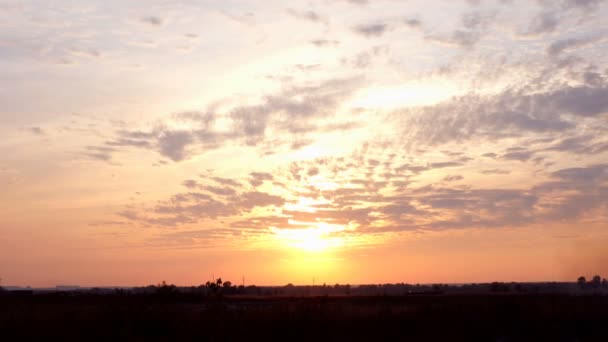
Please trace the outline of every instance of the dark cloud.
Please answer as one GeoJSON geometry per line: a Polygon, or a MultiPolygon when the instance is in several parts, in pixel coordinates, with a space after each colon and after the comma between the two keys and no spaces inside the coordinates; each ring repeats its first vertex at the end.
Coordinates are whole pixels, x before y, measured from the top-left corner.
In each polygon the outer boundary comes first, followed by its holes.
{"type": "Polygon", "coordinates": [[[233,196],[236,194],[236,190],[232,188],[228,187],[220,187],[208,185],[206,186],[201,186],[200,189],[201,189],[219,196],[233,196]]]}
{"type": "Polygon", "coordinates": [[[210,179],[217,183],[218,183],[222,185],[234,187],[241,187],[241,183],[233,179],[228,178],[216,177],[211,177],[210,179]]]}
{"type": "Polygon", "coordinates": [[[471,48],[480,40],[482,36],[487,30],[494,17],[494,13],[485,13],[478,11],[474,11],[463,14],[461,18],[461,27],[453,31],[450,35],[426,34],[425,39],[447,45],[455,46],[463,48],[471,48]]]}
{"type": "Polygon", "coordinates": [[[131,131],[126,131],[122,130],[117,132],[118,138],[105,142],[106,146],[123,147],[131,147],[151,149],[157,149],[160,154],[174,161],[180,161],[189,157],[188,146],[194,143],[195,139],[193,132],[185,130],[170,130],[163,128],[158,128],[151,132],[131,131]]]}
{"type": "Polygon", "coordinates": [[[388,30],[389,26],[386,24],[381,23],[377,23],[375,24],[364,24],[356,26],[353,30],[357,33],[363,36],[368,37],[377,37],[381,36],[388,30]]]}
{"type": "Polygon", "coordinates": [[[422,26],[422,21],[416,18],[409,18],[404,20],[404,24],[409,27],[412,28],[418,28],[422,26]]]}
{"type": "Polygon", "coordinates": [[[542,207],[542,215],[541,219],[552,220],[570,220],[577,219],[589,212],[595,209],[600,208],[608,209],[608,164],[597,164],[584,167],[579,167],[563,169],[553,172],[552,175],[554,181],[546,182],[538,185],[533,188],[534,191],[544,194],[549,198],[542,207]]]}
{"type": "Polygon", "coordinates": [[[316,40],[312,40],[310,43],[318,47],[336,46],[340,44],[340,42],[336,40],[322,39],[314,39],[316,40]]]}
{"type": "Polygon", "coordinates": [[[173,226],[181,224],[195,223],[203,219],[208,218],[214,219],[220,217],[226,217],[238,214],[238,210],[233,205],[224,203],[213,199],[200,200],[165,203],[156,206],[150,214],[142,221],[155,225],[166,225],[173,226]]]}
{"type": "Polygon", "coordinates": [[[463,14],[461,18],[461,22],[464,29],[470,30],[474,30],[486,28],[488,24],[493,17],[493,14],[486,14],[479,11],[475,11],[469,12],[463,14]]]}
{"type": "Polygon", "coordinates": [[[462,47],[471,47],[476,44],[480,40],[480,36],[479,32],[470,31],[456,30],[449,39],[443,41],[452,44],[462,47]]]}
{"type": "Polygon", "coordinates": [[[538,196],[527,191],[494,189],[463,190],[451,189],[436,189],[432,193],[424,195],[421,201],[428,204],[435,210],[449,210],[449,215],[442,216],[428,225],[432,228],[443,228],[492,227],[500,227],[514,225],[520,225],[532,222],[534,218],[534,206],[538,201],[538,196]]]}
{"type": "Polygon", "coordinates": [[[128,146],[144,148],[152,146],[151,145],[150,141],[144,140],[140,140],[124,138],[118,138],[118,139],[111,141],[106,142],[107,145],[112,146],[128,146]]]}
{"type": "Polygon", "coordinates": [[[262,185],[264,181],[269,181],[273,180],[273,178],[272,174],[264,172],[253,172],[251,173],[250,174],[250,181],[249,179],[250,184],[256,187],[262,185]]]}
{"type": "Polygon", "coordinates": [[[108,162],[112,159],[112,154],[118,150],[111,147],[101,146],[86,146],[85,151],[80,154],[86,157],[91,159],[98,160],[108,162]]]}
{"type": "Polygon", "coordinates": [[[602,115],[608,111],[608,86],[603,84],[596,86],[583,85],[573,86],[566,85],[544,92],[537,92],[528,94],[526,89],[506,91],[493,96],[466,95],[437,105],[415,110],[418,115],[410,115],[404,126],[407,135],[414,141],[418,143],[440,144],[452,141],[460,141],[474,137],[496,139],[517,136],[527,133],[567,132],[577,126],[573,117],[592,118],[602,115]]]}
{"type": "Polygon", "coordinates": [[[470,158],[462,156],[456,160],[437,162],[432,162],[424,165],[407,163],[398,166],[393,170],[399,174],[401,174],[406,171],[412,174],[418,174],[422,172],[434,170],[439,169],[457,167],[466,165],[466,162],[470,161],[470,158]]]}
{"type": "Polygon", "coordinates": [[[530,159],[534,156],[535,152],[526,149],[524,148],[516,147],[514,148],[509,148],[506,152],[506,153],[502,155],[502,158],[509,160],[526,161],[530,159]]]}
{"type": "Polygon", "coordinates": [[[298,139],[293,141],[290,147],[291,150],[298,150],[302,148],[311,145],[315,141],[311,139],[298,139]]]}
{"type": "Polygon", "coordinates": [[[562,53],[562,52],[586,46],[595,42],[599,39],[595,37],[582,37],[580,38],[571,38],[558,40],[552,43],[547,49],[547,53],[552,56],[557,56],[562,53]]]}
{"type": "Polygon", "coordinates": [[[590,135],[580,135],[562,139],[559,141],[544,149],[546,151],[553,151],[566,152],[578,154],[597,154],[602,153],[608,150],[608,141],[594,142],[594,137],[590,135]]]}
{"type": "Polygon", "coordinates": [[[191,147],[194,146],[206,150],[216,148],[226,141],[233,138],[230,133],[215,132],[210,128],[216,118],[212,114],[206,113],[187,112],[172,115],[174,119],[185,123],[196,128],[190,129],[173,130],[161,125],[149,131],[136,131],[121,130],[117,131],[117,138],[106,142],[107,146],[119,146],[152,149],[156,150],[162,155],[176,162],[189,158],[191,155],[191,147]]]}
{"type": "Polygon", "coordinates": [[[540,35],[553,32],[559,26],[559,21],[555,13],[551,11],[547,11],[537,14],[531,21],[527,29],[524,33],[525,35],[532,36],[540,35]]]}
{"type": "Polygon", "coordinates": [[[327,22],[327,19],[324,18],[316,12],[311,10],[309,10],[301,11],[292,9],[288,9],[287,12],[289,14],[295,18],[300,19],[307,20],[313,22],[327,22]]]}
{"type": "Polygon", "coordinates": [[[118,212],[118,216],[147,225],[173,227],[188,224],[193,224],[205,219],[216,219],[220,217],[229,217],[248,213],[256,207],[281,206],[286,202],[282,197],[258,191],[248,192],[237,194],[232,189],[214,187],[202,184],[201,188],[212,193],[213,195],[195,192],[182,193],[174,195],[168,200],[162,201],[152,208],[138,211],[130,209],[118,212]],[[225,201],[213,197],[225,198],[225,201]]]}
{"type": "Polygon", "coordinates": [[[532,18],[528,26],[522,34],[526,36],[537,36],[555,32],[562,23],[575,18],[578,23],[582,23],[592,9],[593,10],[606,0],[562,0],[560,1],[537,1],[541,7],[541,11],[532,18]]]}
{"type": "MultiPolygon", "coordinates": [[[[270,227],[286,228],[295,227],[291,222],[323,222],[356,226],[352,234],[380,234],[392,231],[431,229],[491,228],[510,227],[577,219],[594,211],[608,206],[608,165],[602,164],[560,169],[544,175],[535,186],[514,188],[478,188],[462,184],[463,174],[444,173],[439,183],[415,186],[426,172],[435,174],[449,168],[466,166],[472,159],[461,153],[449,153],[449,160],[420,163],[399,163],[393,155],[384,155],[376,148],[366,147],[346,158],[329,157],[291,163],[290,168],[264,172],[252,172],[244,180],[202,176],[203,181],[213,182],[209,184],[188,180],[182,183],[190,188],[204,191],[177,194],[149,209],[121,216],[148,225],[176,226],[196,223],[208,218],[227,217],[231,229],[245,229],[266,230],[270,227]],[[291,193],[288,197],[259,191],[245,190],[239,186],[248,180],[252,186],[257,187],[268,181],[291,193]],[[315,210],[287,210],[283,205],[298,203],[285,198],[308,198],[321,200],[322,204],[311,205],[315,210]],[[306,175],[330,177],[336,187],[329,189],[322,189],[306,184],[306,175]],[[255,216],[255,207],[273,207],[274,215],[255,216]],[[299,186],[284,186],[295,183],[299,186]]],[[[553,146],[572,146],[588,143],[583,139],[578,141],[565,138],[556,143],[539,139],[525,147],[509,147],[502,153],[502,157],[518,160],[533,160],[534,145],[549,143],[553,146]]],[[[479,172],[488,175],[506,176],[511,171],[503,169],[487,169],[479,172]]]]}
{"type": "Polygon", "coordinates": [[[261,207],[272,206],[279,207],[286,203],[282,197],[262,192],[255,191],[253,192],[247,192],[238,196],[238,202],[241,208],[248,211],[256,207],[261,207]]]}
{"type": "Polygon", "coordinates": [[[539,97],[540,99],[539,104],[547,106],[545,110],[557,112],[561,111],[567,113],[580,116],[594,116],[606,113],[608,110],[608,85],[603,85],[599,87],[594,87],[593,86],[568,86],[556,90],[539,97]]]}
{"type": "Polygon", "coordinates": [[[184,180],[182,183],[183,186],[189,189],[194,189],[198,187],[199,186],[197,182],[194,180],[184,180]]]}
{"type": "MultiPolygon", "coordinates": [[[[368,184],[362,188],[344,188],[328,191],[323,191],[321,196],[332,200],[334,205],[327,207],[321,216],[323,220],[335,220],[334,212],[341,212],[345,209],[355,205],[365,207],[366,214],[375,211],[382,213],[382,218],[391,223],[379,230],[384,231],[423,229],[446,229],[480,227],[501,227],[518,226],[556,220],[573,220],[597,208],[608,206],[608,166],[603,164],[584,167],[558,170],[550,175],[556,180],[542,183],[529,189],[500,189],[436,188],[432,186],[411,189],[403,188],[400,195],[392,196],[379,195],[379,190],[384,186],[383,182],[373,181],[350,182],[360,184],[368,184]],[[559,202],[554,202],[556,191],[566,191],[558,196],[559,202]]],[[[368,217],[341,221],[341,223],[355,222],[360,225],[359,233],[372,233],[371,225],[375,219],[368,217]]],[[[488,170],[487,174],[508,174],[509,170],[488,170]]],[[[459,180],[460,176],[448,176],[444,180],[459,180]]]]}
{"type": "Polygon", "coordinates": [[[275,128],[292,133],[303,133],[316,130],[317,126],[311,122],[318,118],[332,115],[333,110],[344,100],[350,96],[358,88],[360,80],[356,78],[331,80],[316,86],[305,86],[289,88],[279,94],[266,96],[263,104],[255,106],[238,107],[231,112],[231,116],[235,123],[235,131],[240,136],[244,136],[248,144],[254,145],[260,142],[264,137],[267,128],[270,124],[275,128]]]}
{"type": "Polygon", "coordinates": [[[156,137],[156,133],[155,132],[133,131],[121,130],[117,132],[119,136],[129,138],[127,139],[142,140],[151,139],[156,137]]]}
{"type": "Polygon", "coordinates": [[[158,141],[160,153],[164,156],[169,158],[174,161],[180,161],[188,157],[186,147],[193,143],[194,139],[191,132],[187,131],[165,131],[159,136],[158,141]]]}
{"type": "MultiPolygon", "coordinates": [[[[305,135],[309,133],[351,129],[359,127],[356,122],[327,121],[333,118],[337,107],[361,86],[361,78],[349,78],[347,79],[334,79],[318,84],[287,87],[276,94],[264,96],[260,104],[234,107],[224,114],[211,111],[201,112],[185,112],[172,115],[173,119],[192,127],[191,129],[171,129],[163,125],[157,125],[154,129],[147,131],[118,129],[115,139],[106,141],[105,146],[116,146],[142,148],[155,150],[163,156],[177,162],[187,159],[193,155],[222,147],[227,142],[244,143],[251,146],[257,146],[267,140],[267,130],[270,126],[275,133],[280,132],[297,135],[301,141],[307,141],[305,135]],[[213,126],[219,117],[230,117],[232,125],[226,131],[219,131],[213,126]]],[[[288,146],[292,145],[293,139],[282,143],[288,146]]],[[[274,145],[273,150],[281,147],[274,145]]]]}
{"type": "Polygon", "coordinates": [[[573,182],[577,184],[598,184],[601,180],[605,180],[608,175],[608,165],[604,164],[597,165],[593,165],[588,167],[580,167],[563,169],[558,171],[552,172],[554,177],[562,180],[567,181],[573,182]]]}
{"type": "Polygon", "coordinates": [[[481,172],[482,174],[491,175],[506,175],[511,173],[512,172],[508,170],[496,169],[489,169],[485,170],[482,170],[481,172]]]}
{"type": "Polygon", "coordinates": [[[147,16],[141,18],[141,22],[154,26],[161,26],[164,24],[164,20],[162,18],[155,16],[147,16]]]}
{"type": "Polygon", "coordinates": [[[271,112],[266,110],[263,106],[259,106],[253,107],[238,108],[232,111],[231,116],[235,123],[235,130],[240,134],[246,137],[248,144],[253,145],[264,136],[269,118],[271,112]]]}
{"type": "Polygon", "coordinates": [[[449,175],[445,177],[444,176],[443,181],[449,182],[453,182],[462,180],[465,178],[461,175],[449,175]]]}
{"type": "Polygon", "coordinates": [[[402,174],[404,172],[408,172],[412,174],[418,174],[424,171],[430,170],[428,166],[418,165],[414,165],[407,163],[409,164],[404,164],[396,168],[395,170],[398,174],[402,174]]]}
{"type": "Polygon", "coordinates": [[[311,176],[315,176],[319,174],[319,169],[316,167],[312,167],[307,171],[307,175],[313,177],[311,176]]]}
{"type": "Polygon", "coordinates": [[[45,133],[43,129],[39,127],[29,127],[27,130],[33,134],[38,135],[45,135],[45,133]]]}
{"type": "Polygon", "coordinates": [[[601,4],[605,2],[605,0],[562,0],[562,7],[567,8],[565,9],[573,8],[577,8],[581,9],[588,10],[592,9],[601,4]]]}
{"type": "Polygon", "coordinates": [[[173,245],[173,247],[194,245],[198,247],[207,245],[212,246],[216,244],[218,239],[223,239],[239,237],[245,234],[248,236],[254,235],[258,235],[258,231],[245,229],[217,228],[210,228],[206,229],[202,229],[163,233],[151,242],[155,245],[158,244],[164,246],[173,245]]]}
{"type": "Polygon", "coordinates": [[[442,168],[455,167],[465,165],[461,162],[450,161],[446,162],[439,162],[431,163],[428,165],[428,169],[437,169],[442,168]]]}
{"type": "Polygon", "coordinates": [[[401,198],[393,204],[386,205],[378,207],[377,209],[380,213],[384,214],[384,217],[389,220],[395,222],[399,222],[403,221],[403,216],[406,215],[418,214],[421,212],[409,203],[410,198],[401,198]]]}
{"type": "Polygon", "coordinates": [[[94,48],[71,48],[70,51],[72,55],[77,56],[81,56],[93,58],[98,58],[102,57],[102,53],[98,50],[94,48]]]}
{"type": "Polygon", "coordinates": [[[297,64],[293,67],[296,69],[303,72],[311,72],[311,71],[319,69],[321,66],[321,64],[297,64]]]}
{"type": "Polygon", "coordinates": [[[349,65],[357,69],[364,69],[368,67],[373,63],[375,59],[379,58],[388,54],[389,50],[389,47],[385,45],[379,45],[365,50],[358,53],[352,58],[343,58],[342,61],[343,64],[349,65]]]}

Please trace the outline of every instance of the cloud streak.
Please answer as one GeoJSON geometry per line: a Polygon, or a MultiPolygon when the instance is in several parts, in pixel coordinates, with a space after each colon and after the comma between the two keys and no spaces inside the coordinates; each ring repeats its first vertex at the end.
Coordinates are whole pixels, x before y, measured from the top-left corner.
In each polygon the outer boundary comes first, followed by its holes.
{"type": "Polygon", "coordinates": [[[242,142],[250,146],[256,146],[262,143],[268,138],[267,131],[270,129],[290,135],[304,135],[316,132],[330,132],[336,130],[346,130],[358,127],[355,122],[348,122],[325,124],[323,122],[336,116],[332,113],[359,88],[360,78],[334,79],[312,86],[296,86],[288,88],[278,94],[265,96],[260,104],[235,107],[224,113],[206,112],[189,112],[176,114],[176,118],[188,123],[197,128],[189,129],[173,129],[161,124],[151,130],[117,130],[115,139],[106,141],[105,146],[142,148],[155,150],[161,155],[175,162],[189,159],[192,155],[219,148],[229,142],[242,142]],[[227,129],[218,129],[215,124],[222,119],[229,119],[230,125],[227,129]]]}

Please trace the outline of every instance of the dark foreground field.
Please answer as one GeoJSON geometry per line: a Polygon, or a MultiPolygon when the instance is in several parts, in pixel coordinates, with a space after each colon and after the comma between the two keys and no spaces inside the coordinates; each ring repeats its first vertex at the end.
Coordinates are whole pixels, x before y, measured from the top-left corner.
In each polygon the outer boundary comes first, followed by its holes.
{"type": "Polygon", "coordinates": [[[39,340],[52,338],[62,340],[237,340],[244,341],[285,340],[346,340],[365,341],[388,340],[418,340],[549,341],[608,341],[608,296],[592,295],[494,294],[482,295],[434,295],[378,296],[280,297],[232,297],[216,298],[176,295],[163,295],[50,293],[25,296],[13,295],[0,296],[0,340],[8,341],[39,340]]]}

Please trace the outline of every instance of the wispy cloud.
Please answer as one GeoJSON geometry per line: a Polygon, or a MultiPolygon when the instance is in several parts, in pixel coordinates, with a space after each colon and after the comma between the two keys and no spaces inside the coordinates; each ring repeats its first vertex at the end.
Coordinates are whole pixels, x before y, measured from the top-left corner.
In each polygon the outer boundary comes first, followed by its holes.
{"type": "Polygon", "coordinates": [[[164,24],[164,20],[162,18],[155,16],[148,16],[140,18],[141,22],[152,26],[161,26],[164,24]]]}
{"type": "Polygon", "coordinates": [[[359,34],[366,37],[377,37],[381,36],[386,32],[387,32],[389,28],[388,24],[380,23],[375,23],[373,24],[362,24],[354,27],[354,31],[359,34]]]}

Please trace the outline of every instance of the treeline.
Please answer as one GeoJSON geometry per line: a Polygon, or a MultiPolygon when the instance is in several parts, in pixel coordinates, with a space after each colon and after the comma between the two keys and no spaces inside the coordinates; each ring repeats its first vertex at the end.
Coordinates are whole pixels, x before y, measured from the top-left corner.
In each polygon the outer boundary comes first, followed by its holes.
{"type": "Polygon", "coordinates": [[[115,294],[152,295],[191,298],[198,298],[203,297],[214,298],[226,296],[393,296],[416,295],[461,294],[489,294],[493,293],[530,294],[540,293],[583,294],[589,293],[608,294],[608,280],[597,275],[588,281],[584,276],[579,277],[576,282],[551,282],[529,283],[507,282],[478,283],[464,284],[416,284],[398,283],[355,285],[346,284],[298,285],[288,284],[284,286],[276,286],[236,285],[229,281],[224,281],[220,278],[197,286],[181,287],[163,281],[156,285],[130,288],[97,288],[40,290],[27,289],[8,291],[0,287],[0,293],[23,295],[48,292],[70,294],[115,294]]]}
{"type": "Polygon", "coordinates": [[[608,289],[608,280],[605,278],[602,279],[599,275],[596,275],[589,281],[588,282],[584,276],[580,276],[577,280],[577,284],[580,289],[585,290],[591,290],[608,289]]]}
{"type": "Polygon", "coordinates": [[[184,295],[208,297],[239,296],[392,296],[415,295],[464,294],[481,294],[502,293],[521,294],[560,293],[564,294],[591,293],[608,293],[608,281],[595,276],[589,282],[581,276],[576,283],[554,282],[525,283],[511,282],[476,283],[466,284],[416,284],[398,283],[355,285],[346,284],[298,285],[288,284],[284,286],[275,286],[235,285],[230,281],[224,281],[220,278],[198,286],[181,287],[163,282],[157,285],[133,288],[129,290],[120,290],[135,294],[184,295]]]}

